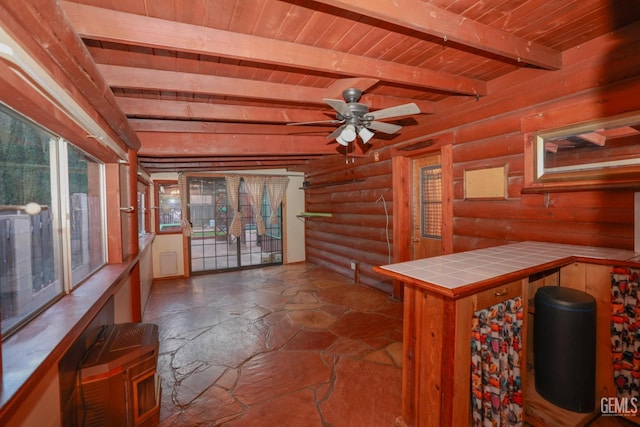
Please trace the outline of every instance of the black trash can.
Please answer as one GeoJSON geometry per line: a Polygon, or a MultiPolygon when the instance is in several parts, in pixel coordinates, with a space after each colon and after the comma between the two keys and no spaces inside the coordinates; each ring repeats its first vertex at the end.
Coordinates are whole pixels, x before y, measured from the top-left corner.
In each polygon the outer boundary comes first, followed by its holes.
{"type": "Polygon", "coordinates": [[[595,408],[595,356],[596,334],[596,303],[594,298],[589,294],[573,289],[557,286],[547,286],[539,289],[535,296],[534,339],[535,390],[544,398],[559,407],[574,412],[592,412],[595,408]]]}

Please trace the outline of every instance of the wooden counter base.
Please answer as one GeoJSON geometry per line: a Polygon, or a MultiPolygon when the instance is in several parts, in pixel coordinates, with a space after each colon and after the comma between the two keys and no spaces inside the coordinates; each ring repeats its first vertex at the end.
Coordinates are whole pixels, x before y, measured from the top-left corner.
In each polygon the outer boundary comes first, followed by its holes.
{"type": "Polygon", "coordinates": [[[601,259],[590,260],[582,256],[564,258],[482,281],[481,285],[472,283],[459,289],[446,289],[432,283],[422,283],[414,277],[403,277],[401,273],[376,267],[377,272],[402,281],[404,286],[403,395],[401,416],[396,420],[396,425],[402,427],[445,426],[467,426],[471,424],[470,398],[472,317],[475,311],[518,296],[522,297],[525,316],[522,329],[523,337],[521,364],[525,421],[533,425],[584,425],[599,414],[600,397],[615,397],[609,332],[610,294],[610,265],[629,262],[627,257],[621,260],[601,259]],[[586,292],[594,296],[597,305],[596,392],[596,411],[586,414],[578,414],[563,410],[544,400],[536,393],[533,375],[527,375],[528,358],[533,359],[529,328],[533,314],[529,312],[529,301],[540,286],[566,286],[586,292]],[[553,272],[548,278],[542,273],[549,270],[553,272]]]}

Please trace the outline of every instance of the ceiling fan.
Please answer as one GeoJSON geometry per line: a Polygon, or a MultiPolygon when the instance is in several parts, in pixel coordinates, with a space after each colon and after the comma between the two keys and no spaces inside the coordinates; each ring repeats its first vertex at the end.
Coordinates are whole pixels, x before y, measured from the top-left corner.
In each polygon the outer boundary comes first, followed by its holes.
{"type": "Polygon", "coordinates": [[[359,136],[365,144],[373,137],[375,131],[392,134],[400,130],[403,126],[377,121],[379,120],[421,113],[419,107],[414,103],[405,104],[370,112],[368,106],[358,102],[363,92],[356,88],[350,88],[343,91],[345,101],[333,99],[323,99],[323,101],[333,108],[337,113],[337,118],[334,120],[307,122],[289,123],[289,125],[300,125],[326,123],[342,125],[326,137],[330,139],[335,139],[340,145],[347,146],[359,136]]]}

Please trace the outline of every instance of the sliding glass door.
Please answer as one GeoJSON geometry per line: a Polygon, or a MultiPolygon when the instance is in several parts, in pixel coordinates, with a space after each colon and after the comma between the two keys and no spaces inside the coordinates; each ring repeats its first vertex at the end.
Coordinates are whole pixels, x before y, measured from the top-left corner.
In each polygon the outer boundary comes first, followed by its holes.
{"type": "Polygon", "coordinates": [[[273,211],[265,184],[260,181],[250,190],[244,178],[228,179],[224,177],[198,177],[188,177],[188,212],[193,231],[190,240],[190,264],[192,273],[200,273],[225,270],[256,267],[256,266],[282,263],[282,226],[281,203],[273,211]]]}

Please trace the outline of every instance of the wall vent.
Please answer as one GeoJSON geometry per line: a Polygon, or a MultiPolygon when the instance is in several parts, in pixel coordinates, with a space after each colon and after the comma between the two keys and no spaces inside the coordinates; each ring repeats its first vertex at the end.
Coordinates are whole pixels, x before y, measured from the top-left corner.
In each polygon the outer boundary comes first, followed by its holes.
{"type": "Polygon", "coordinates": [[[160,276],[174,276],[178,274],[177,256],[177,252],[163,252],[159,254],[160,270],[160,276]]]}

